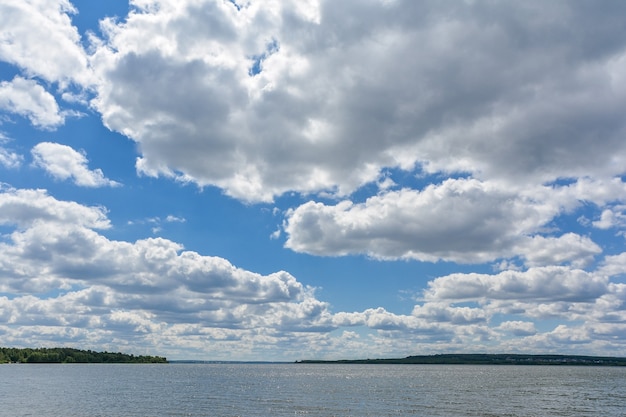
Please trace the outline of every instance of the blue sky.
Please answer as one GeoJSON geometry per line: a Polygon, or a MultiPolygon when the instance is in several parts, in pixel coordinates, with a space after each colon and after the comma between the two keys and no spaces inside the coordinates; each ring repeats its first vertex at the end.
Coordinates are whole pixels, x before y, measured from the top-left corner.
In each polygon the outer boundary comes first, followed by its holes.
{"type": "Polygon", "coordinates": [[[64,346],[166,356],[171,359],[278,360],[386,357],[454,352],[498,352],[624,355],[626,346],[626,182],[626,32],[623,1],[590,6],[582,2],[418,2],[397,0],[317,1],[46,1],[0,0],[0,318],[0,346],[64,346]]]}

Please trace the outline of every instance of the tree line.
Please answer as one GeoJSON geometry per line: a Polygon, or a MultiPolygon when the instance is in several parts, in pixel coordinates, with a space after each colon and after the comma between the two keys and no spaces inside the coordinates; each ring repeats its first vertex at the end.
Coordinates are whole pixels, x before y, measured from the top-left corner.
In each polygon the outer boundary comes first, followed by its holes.
{"type": "Polygon", "coordinates": [[[436,355],[419,355],[402,358],[378,359],[338,360],[334,361],[318,360],[307,360],[297,361],[297,363],[327,363],[350,364],[447,364],[480,365],[559,365],[582,366],[626,366],[626,357],[611,357],[591,356],[569,355],[544,355],[522,354],[438,354],[436,355]]]}
{"type": "Polygon", "coordinates": [[[88,350],[82,350],[70,348],[14,348],[0,347],[0,363],[168,363],[166,357],[126,354],[118,352],[114,353],[110,352],[99,352],[88,350]]]}

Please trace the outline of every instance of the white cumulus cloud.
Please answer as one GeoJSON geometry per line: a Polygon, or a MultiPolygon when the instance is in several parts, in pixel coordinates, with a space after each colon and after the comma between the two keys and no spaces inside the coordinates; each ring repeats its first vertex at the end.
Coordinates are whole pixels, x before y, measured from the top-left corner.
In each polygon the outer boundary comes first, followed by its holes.
{"type": "Polygon", "coordinates": [[[0,223],[15,229],[0,242],[0,293],[17,294],[13,298],[0,297],[1,317],[7,320],[0,327],[10,342],[28,330],[56,331],[56,340],[65,339],[62,333],[76,331],[68,341],[79,341],[88,336],[103,343],[112,336],[131,341],[143,334],[153,337],[156,333],[175,334],[179,325],[197,326],[197,332],[203,333],[216,328],[235,338],[250,337],[251,343],[261,343],[265,337],[282,338],[293,332],[327,332],[334,329],[328,304],[316,299],[312,290],[284,271],[263,275],[236,267],[224,258],[207,256],[184,250],[180,244],[161,238],[151,238],[130,242],[110,240],[99,233],[98,229],[110,227],[103,209],[56,200],[43,191],[6,189],[0,195],[0,223]],[[52,296],[38,296],[52,291],[58,292],[52,296]],[[33,327],[34,320],[40,328],[33,327]]]}
{"type": "Polygon", "coordinates": [[[90,170],[88,167],[88,161],[85,155],[66,145],[48,142],[43,142],[36,145],[31,152],[33,156],[33,163],[37,166],[43,169],[54,178],[60,180],[66,180],[71,179],[76,185],[87,187],[118,186],[121,184],[106,178],[101,169],[90,170]]]}
{"type": "Polygon", "coordinates": [[[61,112],[54,97],[35,81],[17,76],[11,81],[4,81],[0,82],[0,109],[12,113],[28,118],[35,127],[47,129],[53,129],[64,123],[65,119],[65,114],[61,112]]]}
{"type": "Polygon", "coordinates": [[[464,172],[483,180],[498,179],[514,184],[541,184],[558,179],[586,176],[608,178],[623,173],[626,129],[621,109],[626,105],[625,61],[626,41],[613,33],[620,30],[624,5],[613,3],[596,8],[569,2],[484,3],[467,1],[452,8],[446,3],[331,1],[307,2],[248,2],[237,8],[233,3],[209,1],[134,2],[135,9],[124,22],[107,21],[105,38],[90,59],[99,80],[94,104],[107,126],[140,143],[142,155],[137,166],[143,174],[168,176],[222,188],[227,194],[246,201],[268,201],[288,191],[347,195],[365,183],[376,181],[386,166],[410,170],[420,165],[426,172],[464,172]]]}
{"type": "Polygon", "coordinates": [[[38,76],[49,82],[58,82],[63,89],[71,83],[79,85],[89,85],[91,76],[88,66],[87,55],[81,44],[81,38],[76,28],[72,25],[70,15],[77,12],[69,0],[1,0],[0,5],[0,25],[3,29],[0,35],[0,59],[18,66],[29,76],[38,76]]]}
{"type": "MultiPolygon", "coordinates": [[[[420,191],[409,189],[388,192],[369,198],[363,203],[355,204],[347,200],[331,206],[322,203],[308,202],[288,212],[284,228],[288,236],[285,246],[296,251],[320,255],[366,254],[375,258],[390,259],[415,259],[423,261],[441,260],[470,263],[480,263],[502,258],[521,256],[529,266],[556,264],[567,262],[587,263],[602,251],[600,247],[588,238],[570,233],[555,237],[540,236],[543,227],[555,217],[578,203],[574,197],[559,198],[559,193],[551,193],[552,189],[540,187],[522,191],[503,187],[497,183],[480,181],[473,179],[449,179],[440,184],[432,184],[420,191]]],[[[569,189],[560,194],[572,194],[569,189]]]]}

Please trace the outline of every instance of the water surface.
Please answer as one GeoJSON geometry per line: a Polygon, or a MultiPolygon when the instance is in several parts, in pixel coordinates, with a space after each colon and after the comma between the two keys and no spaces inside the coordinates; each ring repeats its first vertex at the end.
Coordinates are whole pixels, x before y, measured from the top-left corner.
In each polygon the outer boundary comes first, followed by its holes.
{"type": "Polygon", "coordinates": [[[16,364],[0,366],[0,416],[14,417],[27,416],[75,417],[122,416],[264,416],[339,416],[425,416],[529,417],[534,416],[593,416],[622,417],[626,415],[626,368],[610,367],[446,365],[352,365],[330,364],[174,364],[165,365],[78,364],[16,364]]]}

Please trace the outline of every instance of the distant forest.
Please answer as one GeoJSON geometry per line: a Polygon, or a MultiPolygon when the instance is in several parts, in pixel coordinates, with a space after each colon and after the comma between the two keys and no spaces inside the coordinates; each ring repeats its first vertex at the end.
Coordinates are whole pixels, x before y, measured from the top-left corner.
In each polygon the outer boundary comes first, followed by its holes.
{"type": "Polygon", "coordinates": [[[166,357],[150,356],[138,356],[120,353],[102,352],[97,352],[89,350],[82,350],[70,348],[10,348],[0,347],[0,363],[167,363],[166,357]]]}
{"type": "Polygon", "coordinates": [[[298,363],[322,363],[353,364],[453,364],[476,365],[553,365],[598,366],[626,366],[626,358],[620,357],[583,356],[571,355],[537,355],[515,354],[440,354],[436,355],[422,355],[391,359],[372,359],[328,361],[322,360],[306,360],[298,361],[298,363]]]}

